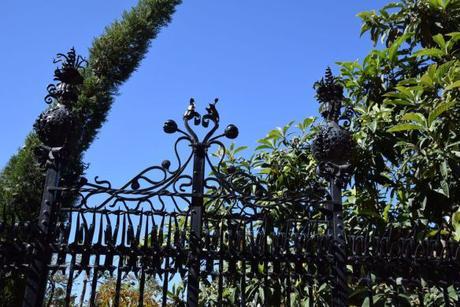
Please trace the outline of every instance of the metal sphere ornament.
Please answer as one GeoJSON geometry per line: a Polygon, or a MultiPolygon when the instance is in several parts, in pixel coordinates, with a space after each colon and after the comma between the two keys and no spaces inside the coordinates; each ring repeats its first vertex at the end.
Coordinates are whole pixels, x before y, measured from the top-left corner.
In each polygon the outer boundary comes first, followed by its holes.
{"type": "Polygon", "coordinates": [[[176,122],[173,120],[168,120],[164,123],[163,128],[164,132],[170,134],[174,133],[178,130],[178,126],[176,122]]]}
{"type": "Polygon", "coordinates": [[[227,126],[224,133],[226,137],[230,139],[234,139],[238,137],[239,133],[239,132],[238,128],[235,125],[231,124],[227,126]]]}
{"type": "Polygon", "coordinates": [[[64,145],[68,136],[73,130],[75,127],[76,121],[74,115],[69,109],[69,108],[62,104],[58,104],[41,113],[34,125],[34,128],[39,138],[46,146],[53,147],[60,147],[64,145]]]}
{"type": "Polygon", "coordinates": [[[336,122],[329,121],[320,127],[318,133],[315,139],[313,140],[311,149],[313,155],[316,160],[321,162],[325,161],[337,164],[344,164],[351,160],[353,144],[353,140],[350,132],[340,127],[336,122]]]}

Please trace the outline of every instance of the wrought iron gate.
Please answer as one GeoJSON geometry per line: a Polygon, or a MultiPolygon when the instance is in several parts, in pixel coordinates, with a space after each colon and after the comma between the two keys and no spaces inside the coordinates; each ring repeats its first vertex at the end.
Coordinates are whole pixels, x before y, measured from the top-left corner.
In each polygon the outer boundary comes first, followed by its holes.
{"type": "Polygon", "coordinates": [[[460,252],[459,244],[435,239],[417,240],[397,232],[371,236],[367,233],[350,235],[346,238],[342,219],[341,188],[346,181],[350,169],[347,162],[351,138],[339,125],[341,105],[334,95],[338,87],[330,76],[323,81],[322,112],[326,122],[312,146],[321,173],[330,185],[328,190],[308,186],[298,191],[272,192],[267,184],[249,171],[226,161],[224,140],[237,138],[237,127],[229,124],[222,132],[215,100],[206,109],[205,114],[198,114],[193,99],[183,117],[183,126],[170,119],[163,126],[165,133],[178,135],[174,145],[174,160],[146,168],[121,187],[114,187],[109,181],[96,178],[92,181],[82,179],[77,186],[62,186],[59,174],[65,169],[65,147],[57,146],[68,141],[62,129],[72,118],[68,108],[81,81],[76,73],[82,61],[72,52],[65,56],[66,62],[56,75],[59,85],[50,87],[50,96],[59,103],[49,110],[37,125],[37,131],[46,145],[47,166],[46,181],[38,222],[19,222],[15,212],[3,215],[0,227],[0,281],[3,289],[8,279],[24,276],[26,281],[23,306],[184,306],[246,306],[253,303],[268,306],[296,306],[295,298],[300,296],[311,306],[346,306],[349,295],[347,285],[351,282],[365,285],[369,305],[373,305],[373,282],[377,278],[417,289],[420,277],[426,282],[440,285],[447,306],[452,303],[448,291],[458,291],[460,252]]]}
{"type": "Polygon", "coordinates": [[[333,218],[330,202],[322,201],[319,191],[308,193],[292,193],[288,195],[271,195],[264,183],[252,175],[225,163],[225,147],[221,138],[235,139],[239,130],[233,125],[227,126],[222,134],[218,134],[219,118],[215,102],[209,105],[205,116],[197,113],[193,99],[184,117],[184,130],[175,121],[169,120],[164,125],[164,132],[180,135],[174,145],[176,161],[165,160],[158,166],[148,167],[120,188],[114,188],[109,181],[96,178],[93,183],[83,179],[78,187],[59,187],[56,182],[59,157],[54,159],[55,167],[49,168],[42,217],[49,216],[50,221],[41,220],[49,234],[49,245],[43,263],[37,264],[37,273],[41,276],[49,275],[48,290],[36,293],[45,280],[32,280],[38,284],[29,288],[28,298],[33,301],[46,294],[45,300],[53,301],[52,284],[59,274],[66,279],[64,300],[68,306],[85,302],[94,307],[101,301],[101,287],[111,282],[114,306],[125,305],[127,300],[135,300],[134,305],[151,305],[155,302],[163,306],[172,306],[184,301],[189,306],[198,306],[200,299],[200,286],[216,293],[215,304],[220,306],[232,304],[246,306],[247,296],[259,295],[260,300],[277,305],[289,306],[295,282],[311,283],[311,292],[316,283],[330,283],[332,290],[337,288],[331,277],[340,271],[340,266],[334,266],[335,256],[332,241],[327,234],[340,219],[333,218]],[[62,206],[61,199],[72,193],[78,193],[78,201],[69,207],[62,206]],[[125,298],[123,292],[127,281],[138,292],[136,297],[125,298]],[[172,289],[184,285],[184,296],[175,297],[172,289]],[[206,133],[201,139],[193,126],[201,126],[206,133]],[[283,212],[291,211],[294,206],[300,214],[286,217],[283,212]],[[159,291],[153,292],[148,283],[155,284],[159,291]],[[251,294],[247,287],[253,287],[255,292],[251,294]],[[225,291],[231,287],[232,294],[225,291]]]}

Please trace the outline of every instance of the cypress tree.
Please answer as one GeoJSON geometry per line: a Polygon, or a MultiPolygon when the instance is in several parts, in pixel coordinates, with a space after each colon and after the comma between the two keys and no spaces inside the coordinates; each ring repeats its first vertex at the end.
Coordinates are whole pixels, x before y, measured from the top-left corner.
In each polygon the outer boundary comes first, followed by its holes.
{"type": "MultiPolygon", "coordinates": [[[[147,52],[151,41],[156,37],[162,27],[166,26],[170,21],[176,7],[182,0],[139,0],[138,4],[130,10],[123,13],[123,17],[107,27],[102,35],[95,39],[90,49],[86,68],[81,71],[84,83],[80,86],[78,99],[72,107],[72,111],[78,120],[77,128],[72,133],[73,141],[70,150],[66,152],[66,168],[63,178],[68,185],[74,183],[84,172],[83,154],[90,146],[107,117],[119,88],[131,75],[136,69],[147,52]]],[[[14,155],[10,159],[0,174],[0,208],[4,214],[10,212],[15,215],[17,220],[27,220],[36,219],[39,210],[44,181],[44,175],[43,168],[37,163],[36,154],[42,144],[34,131],[26,137],[24,146],[14,155]]],[[[3,280],[3,288],[0,292],[0,306],[19,306],[23,296],[24,280],[16,276],[3,280]]]]}
{"type": "MultiPolygon", "coordinates": [[[[151,40],[155,38],[162,27],[169,23],[176,6],[182,1],[178,0],[140,0],[137,5],[129,11],[124,12],[122,18],[107,27],[102,35],[95,39],[89,51],[88,66],[83,72],[84,80],[77,103],[72,107],[79,119],[79,140],[71,154],[66,177],[71,180],[79,177],[83,172],[82,154],[88,149],[106,119],[118,90],[121,84],[126,81],[139,65],[148,50],[151,40]]],[[[43,173],[41,168],[35,161],[34,153],[40,143],[35,133],[31,132],[26,138],[24,146],[17,154],[13,155],[0,174],[0,208],[9,207],[27,217],[33,217],[39,208],[43,182],[43,173]]]]}

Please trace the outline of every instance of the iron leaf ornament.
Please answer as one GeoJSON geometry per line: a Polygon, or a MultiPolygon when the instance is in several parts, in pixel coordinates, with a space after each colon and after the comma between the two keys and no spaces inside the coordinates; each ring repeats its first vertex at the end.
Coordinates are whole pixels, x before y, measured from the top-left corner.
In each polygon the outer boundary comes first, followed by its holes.
{"type": "Polygon", "coordinates": [[[343,91],[343,87],[337,78],[333,76],[330,68],[327,68],[324,78],[314,84],[316,92],[316,97],[320,104],[320,113],[325,121],[320,127],[315,138],[312,143],[312,153],[318,164],[318,171],[319,175],[329,180],[334,180],[334,182],[340,186],[344,186],[348,181],[351,175],[351,161],[354,144],[350,131],[339,125],[340,120],[346,120],[345,128],[349,126],[350,118],[350,111],[346,107],[344,111],[342,103],[344,98],[343,91]]]}

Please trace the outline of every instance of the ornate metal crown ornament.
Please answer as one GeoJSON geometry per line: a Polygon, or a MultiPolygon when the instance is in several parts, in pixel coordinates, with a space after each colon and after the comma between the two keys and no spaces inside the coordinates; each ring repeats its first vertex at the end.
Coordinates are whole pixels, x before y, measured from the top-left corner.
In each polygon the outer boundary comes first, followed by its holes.
{"type": "Polygon", "coordinates": [[[76,124],[76,120],[71,108],[78,98],[80,86],[83,84],[83,77],[81,71],[87,63],[81,56],[77,55],[73,47],[67,54],[59,53],[53,63],[61,63],[61,67],[57,68],[54,73],[54,79],[58,83],[48,85],[47,89],[48,93],[45,98],[45,102],[53,105],[41,114],[35,123],[34,128],[39,138],[45,146],[52,148],[63,147],[67,141],[69,135],[72,131],[76,124]]]}
{"type": "Polygon", "coordinates": [[[197,112],[194,99],[192,98],[186,111],[183,117],[186,131],[180,130],[177,124],[174,120],[167,120],[162,128],[166,133],[171,134],[179,131],[182,134],[190,141],[193,146],[201,145],[207,147],[214,141],[224,136],[230,139],[235,139],[238,135],[238,129],[235,125],[231,124],[227,126],[223,134],[213,137],[214,134],[219,127],[219,122],[220,118],[216,106],[218,99],[216,98],[213,103],[210,103],[206,109],[207,112],[204,116],[197,112]],[[213,126],[205,136],[201,142],[198,136],[190,125],[190,121],[193,121],[194,126],[202,125],[204,128],[208,128],[210,123],[212,122],[213,126]]]}
{"type": "Polygon", "coordinates": [[[316,97],[320,104],[320,113],[325,120],[324,124],[320,126],[317,135],[312,144],[312,151],[313,155],[318,162],[318,173],[327,179],[332,179],[342,187],[347,182],[350,176],[352,152],[354,143],[350,132],[339,125],[340,119],[345,121],[344,127],[349,127],[350,123],[350,115],[351,113],[349,109],[342,111],[343,92],[343,88],[338,79],[333,76],[330,68],[327,68],[325,76],[326,77],[315,83],[314,87],[317,93],[316,97]]]}

